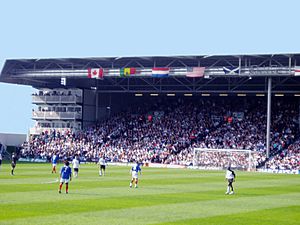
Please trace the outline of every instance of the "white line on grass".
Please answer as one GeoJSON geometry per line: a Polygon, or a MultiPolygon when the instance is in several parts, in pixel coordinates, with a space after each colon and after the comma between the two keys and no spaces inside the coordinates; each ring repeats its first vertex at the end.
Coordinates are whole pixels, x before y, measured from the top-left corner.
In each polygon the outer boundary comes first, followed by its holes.
{"type": "Polygon", "coordinates": [[[57,179],[53,181],[43,182],[41,183],[43,184],[47,184],[56,183],[60,180],[58,179],[57,179]]]}

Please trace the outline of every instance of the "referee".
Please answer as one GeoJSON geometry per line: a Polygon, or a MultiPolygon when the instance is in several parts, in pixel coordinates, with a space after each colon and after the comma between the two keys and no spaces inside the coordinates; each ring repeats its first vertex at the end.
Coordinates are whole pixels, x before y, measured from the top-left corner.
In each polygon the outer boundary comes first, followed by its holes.
{"type": "Polygon", "coordinates": [[[16,154],[14,153],[12,153],[11,170],[12,168],[11,173],[11,175],[14,175],[14,171],[16,166],[17,158],[16,154]]]}

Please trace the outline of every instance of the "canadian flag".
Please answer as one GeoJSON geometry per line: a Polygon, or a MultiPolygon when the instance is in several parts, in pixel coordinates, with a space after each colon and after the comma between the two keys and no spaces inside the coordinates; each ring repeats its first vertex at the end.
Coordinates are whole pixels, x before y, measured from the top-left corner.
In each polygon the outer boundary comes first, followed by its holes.
{"type": "Polygon", "coordinates": [[[90,78],[103,79],[103,68],[88,68],[88,78],[90,78]]]}

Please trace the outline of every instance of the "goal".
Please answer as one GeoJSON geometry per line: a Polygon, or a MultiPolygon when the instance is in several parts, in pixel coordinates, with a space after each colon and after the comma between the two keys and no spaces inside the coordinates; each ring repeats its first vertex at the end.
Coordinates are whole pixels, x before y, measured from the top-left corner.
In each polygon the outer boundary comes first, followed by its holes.
{"type": "Polygon", "coordinates": [[[253,155],[255,152],[250,150],[230,149],[218,149],[198,148],[194,148],[193,167],[201,169],[214,169],[219,170],[224,169],[230,166],[235,169],[243,170],[247,170],[249,171],[254,170],[256,165],[253,155]]]}

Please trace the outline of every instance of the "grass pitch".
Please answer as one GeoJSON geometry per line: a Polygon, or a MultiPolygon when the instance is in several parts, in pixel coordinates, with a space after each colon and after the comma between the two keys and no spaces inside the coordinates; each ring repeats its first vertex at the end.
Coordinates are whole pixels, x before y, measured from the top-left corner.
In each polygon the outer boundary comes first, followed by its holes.
{"type": "Polygon", "coordinates": [[[206,171],[182,169],[169,169],[143,168],[138,189],[129,188],[130,177],[129,172],[130,167],[108,167],[106,177],[98,177],[98,167],[94,164],[81,165],[78,178],[74,178],[70,184],[69,194],[58,194],[58,174],[51,174],[51,164],[22,164],[18,163],[16,168],[14,177],[10,175],[10,164],[3,164],[0,173],[0,224],[108,224],[112,225],[117,224],[224,224],[230,225],[235,224],[280,224],[291,225],[300,224],[300,175],[250,173],[237,171],[237,178],[234,184],[236,195],[225,195],[226,185],[224,178],[225,171],[206,171]]]}

